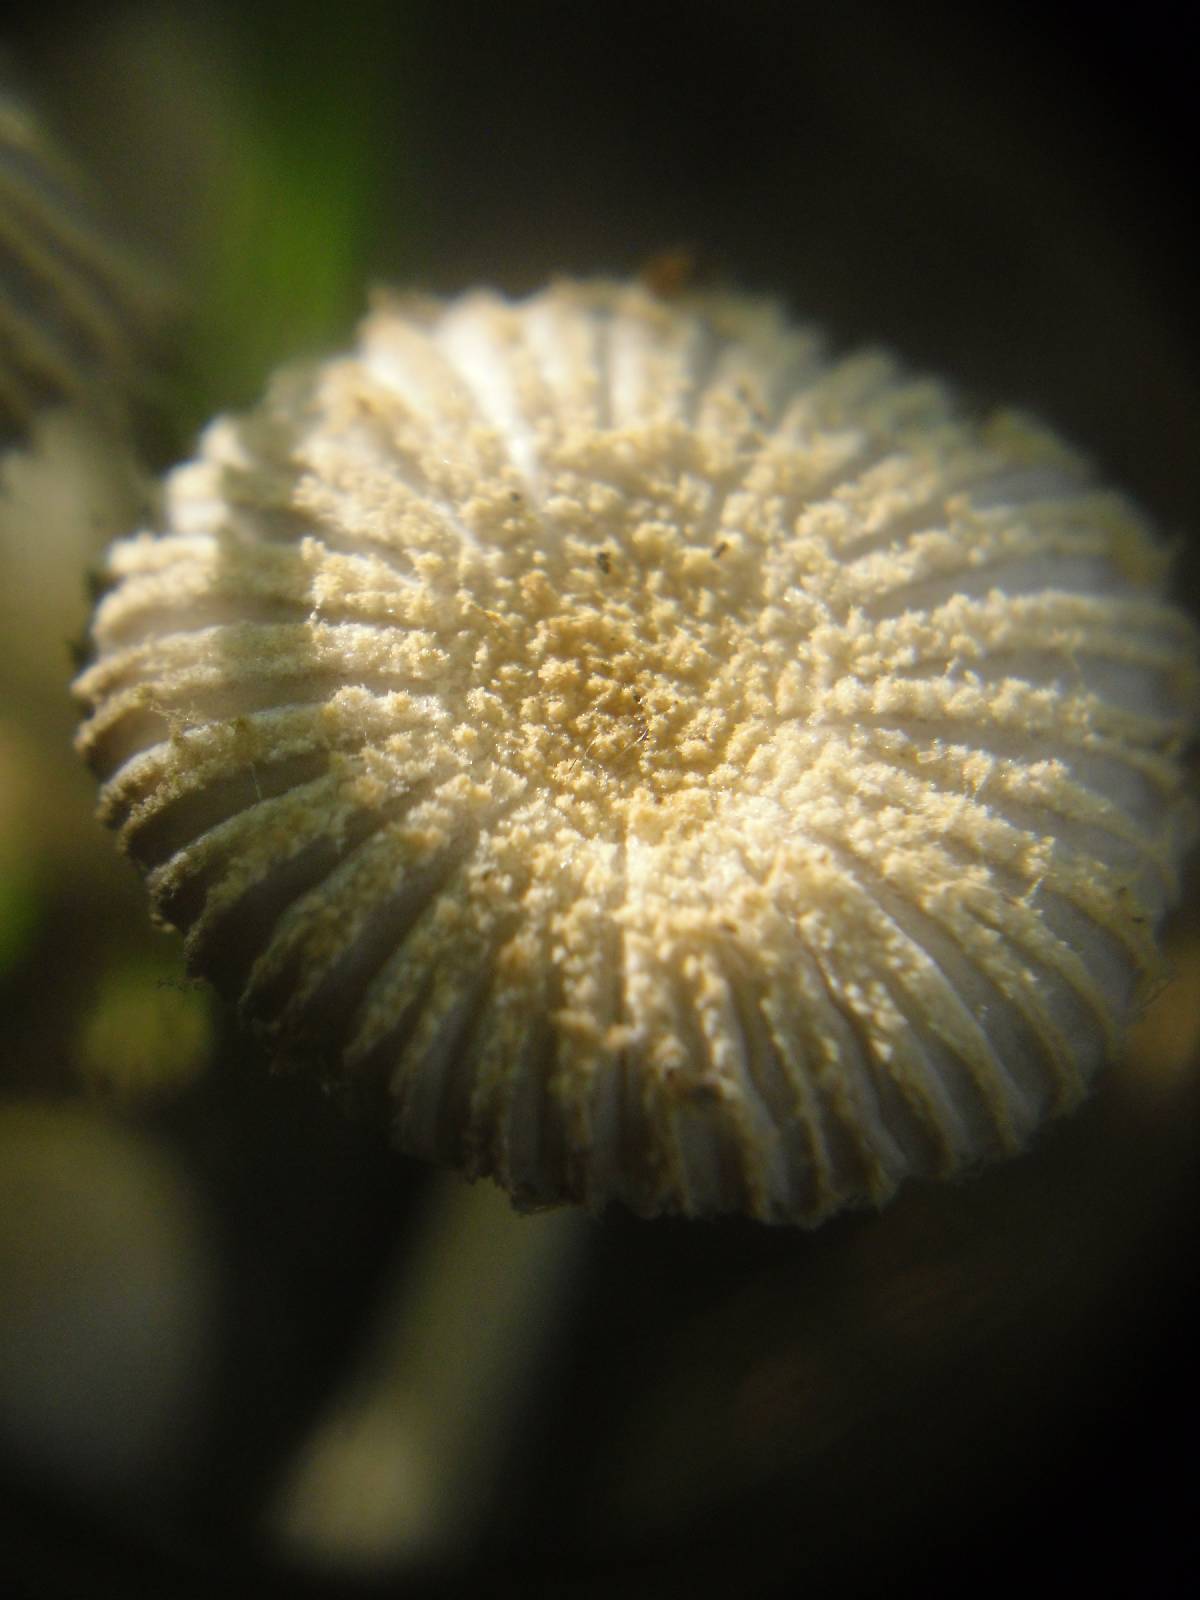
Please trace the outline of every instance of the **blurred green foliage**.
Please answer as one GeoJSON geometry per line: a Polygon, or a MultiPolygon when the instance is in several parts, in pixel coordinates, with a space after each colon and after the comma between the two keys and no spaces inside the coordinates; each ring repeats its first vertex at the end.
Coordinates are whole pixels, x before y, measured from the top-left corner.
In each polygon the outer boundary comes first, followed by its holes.
{"type": "Polygon", "coordinates": [[[214,411],[251,404],[278,363],[319,352],[345,341],[362,310],[371,261],[409,183],[403,140],[395,136],[395,109],[406,102],[395,81],[397,63],[405,60],[406,7],[369,2],[348,7],[299,8],[270,5],[240,11],[231,34],[232,73],[226,88],[228,159],[216,173],[206,212],[212,220],[190,272],[182,402],[188,424],[199,427],[214,411]]]}
{"type": "Polygon", "coordinates": [[[13,847],[15,841],[0,833],[0,976],[4,975],[20,958],[31,942],[37,924],[42,902],[36,864],[28,854],[13,847]]]}
{"type": "Polygon", "coordinates": [[[212,998],[206,986],[182,977],[173,950],[164,949],[157,959],[120,957],[100,974],[91,1003],[79,1020],[74,1054],[81,1081],[91,1089],[121,1101],[135,1102],[146,1096],[175,1094],[197,1077],[207,1065],[212,1043],[212,998]]]}

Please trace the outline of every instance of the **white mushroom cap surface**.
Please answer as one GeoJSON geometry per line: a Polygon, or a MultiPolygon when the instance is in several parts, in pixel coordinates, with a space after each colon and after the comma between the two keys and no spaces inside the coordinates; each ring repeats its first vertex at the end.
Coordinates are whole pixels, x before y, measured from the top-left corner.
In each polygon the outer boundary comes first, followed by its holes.
{"type": "Polygon", "coordinates": [[[76,685],[89,713],[79,744],[103,782],[101,813],[145,872],[158,915],[186,931],[189,956],[293,1057],[312,1058],[339,1082],[385,1092],[397,1142],[408,1152],[493,1176],[523,1204],[620,1201],[640,1214],[740,1212],[771,1221],[815,1222],[848,1203],[882,1203],[908,1174],[948,1175],[1024,1145],[1042,1120],[1076,1105],[1159,973],[1154,938],[1192,822],[1179,764],[1196,696],[1192,626],[1162,598],[1165,553],[1135,509],[1038,424],[1010,415],[968,418],[938,382],[912,380],[877,352],[833,362],[771,303],[715,294],[662,301],[636,285],[562,283],[516,305],[493,294],[380,300],[348,357],[282,373],[254,413],[218,420],[167,484],[167,529],[117,543],[94,624],[95,660],[76,685]]]}

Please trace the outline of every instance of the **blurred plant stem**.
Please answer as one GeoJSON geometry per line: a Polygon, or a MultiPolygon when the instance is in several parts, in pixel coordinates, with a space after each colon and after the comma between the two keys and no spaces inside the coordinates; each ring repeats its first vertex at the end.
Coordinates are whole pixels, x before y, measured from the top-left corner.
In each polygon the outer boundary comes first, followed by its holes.
{"type": "Polygon", "coordinates": [[[361,1578],[428,1564],[458,1563],[470,1559],[501,1490],[496,1480],[563,1320],[572,1282],[585,1262],[595,1223],[576,1207],[520,1216],[491,1182],[466,1183],[456,1174],[437,1174],[431,1185],[431,1204],[415,1254],[398,1258],[354,1370],[334,1398],[285,1476],[268,1517],[268,1533],[283,1558],[304,1569],[361,1578]]]}

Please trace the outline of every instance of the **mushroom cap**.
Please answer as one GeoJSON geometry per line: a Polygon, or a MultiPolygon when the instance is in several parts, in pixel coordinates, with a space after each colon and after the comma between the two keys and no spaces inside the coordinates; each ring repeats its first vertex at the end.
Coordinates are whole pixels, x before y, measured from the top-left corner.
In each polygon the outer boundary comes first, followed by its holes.
{"type": "Polygon", "coordinates": [[[908,1174],[949,1175],[1024,1145],[1043,1119],[1076,1105],[1160,971],[1152,931],[1172,896],[1191,817],[1179,763],[1197,683],[1192,625],[1161,598],[1165,553],[1135,509],[1044,428],[1008,413],[975,420],[936,382],[911,379],[878,352],[829,362],[817,337],[767,302],[720,294],[659,300],[641,286],[564,282],[515,305],[495,295],[380,298],[348,356],[283,372],[248,416],[218,419],[166,485],[167,529],[116,543],[94,625],[95,660],[75,686],[89,713],[78,742],[102,781],[101,814],[145,873],[158,916],[186,932],[188,954],[277,1044],[358,1090],[384,1091],[397,1143],[408,1152],[493,1176],[522,1204],[620,1201],[642,1215],[732,1213],[809,1224],[850,1203],[882,1203],[908,1174]]]}

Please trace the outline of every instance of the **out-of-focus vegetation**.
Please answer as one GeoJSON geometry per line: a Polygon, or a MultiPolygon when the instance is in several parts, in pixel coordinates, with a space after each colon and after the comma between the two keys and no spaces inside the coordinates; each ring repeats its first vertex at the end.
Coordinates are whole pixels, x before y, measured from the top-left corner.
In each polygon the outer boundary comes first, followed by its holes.
{"type": "Polygon", "coordinates": [[[385,258],[390,273],[414,270],[421,207],[412,203],[407,128],[423,103],[421,74],[407,70],[409,8],[370,1],[345,8],[127,4],[73,17],[74,27],[41,41],[59,96],[56,123],[93,154],[93,172],[120,206],[127,228],[178,286],[177,361],[166,397],[180,447],[216,409],[250,404],[277,363],[323,350],[344,339],[362,307],[364,284],[385,258]]]}
{"type": "MultiPolygon", "coordinates": [[[[249,403],[277,363],[323,350],[343,339],[362,309],[369,264],[385,235],[397,242],[407,159],[403,132],[388,124],[396,109],[396,67],[404,62],[404,7],[369,4],[344,8],[337,27],[306,28],[277,7],[251,11],[233,37],[221,42],[229,55],[221,96],[225,157],[214,162],[207,210],[214,223],[199,238],[188,276],[193,313],[186,338],[193,404],[201,420],[219,406],[249,403]]],[[[402,272],[413,263],[411,238],[392,269],[402,272]]]]}
{"type": "MultiPolygon", "coordinates": [[[[478,279],[521,292],[555,271],[630,271],[662,247],[688,240],[703,271],[777,293],[848,342],[876,338],[977,392],[1033,405],[1089,449],[1182,540],[1181,582],[1193,586],[1200,515],[1200,387],[1167,96],[1154,127],[1113,84],[1151,70],[1154,11],[1106,38],[1082,6],[1027,22],[936,6],[921,25],[893,7],[670,6],[657,21],[569,5],[137,3],[47,6],[11,26],[10,69],[83,171],[97,213],[161,281],[175,322],[145,353],[151,400],[124,430],[54,409],[0,463],[0,1098],[51,1103],[37,1128],[0,1116],[0,1397],[17,1395],[25,1454],[0,1446],[0,1482],[42,1497],[13,1520],[9,1551],[43,1524],[67,1594],[116,1592],[96,1559],[81,1573],[64,1552],[90,1517],[165,1563],[162,1593],[180,1593],[194,1562],[208,1586],[239,1570],[273,1593],[261,1518],[351,1363],[390,1258],[421,1232],[424,1175],[386,1150],[383,1130],[348,1125],[312,1084],[270,1074],[254,1043],[187,978],[175,944],[149,926],[140,886],[93,820],[94,787],[73,756],[68,680],[87,614],[83,574],[112,536],[154,521],[154,481],[213,412],[250,403],[276,363],[343,344],[375,278],[452,291],[478,279]],[[101,1388],[83,1474],[36,1444],[77,1448],[56,1407],[84,1379],[101,1388]],[[4,1384],[45,1347],[44,1382],[4,1384]],[[105,1437],[124,1465],[103,1494],[105,1437]]],[[[1196,1423],[1195,1387],[1169,1332],[1186,1321],[1198,1153],[1196,893],[1178,918],[1177,979],[1138,1032],[1126,1063],[1073,1123],[1051,1131],[1033,1155],[962,1190],[914,1190],[885,1217],[849,1217],[814,1236],[738,1228],[598,1224],[582,1278],[481,1513],[485,1592],[548,1573],[622,1591],[641,1567],[687,1586],[715,1573],[740,1593],[780,1572],[823,1580],[917,1567],[928,1549],[982,1551],[997,1571],[1012,1528],[1046,1526],[1066,1574],[1096,1522],[1126,1531],[1121,1560],[1169,1536],[1172,1434],[1196,1423]],[[1091,1508],[1074,1521],[1061,1482],[1086,1488],[1091,1508]]]]}

